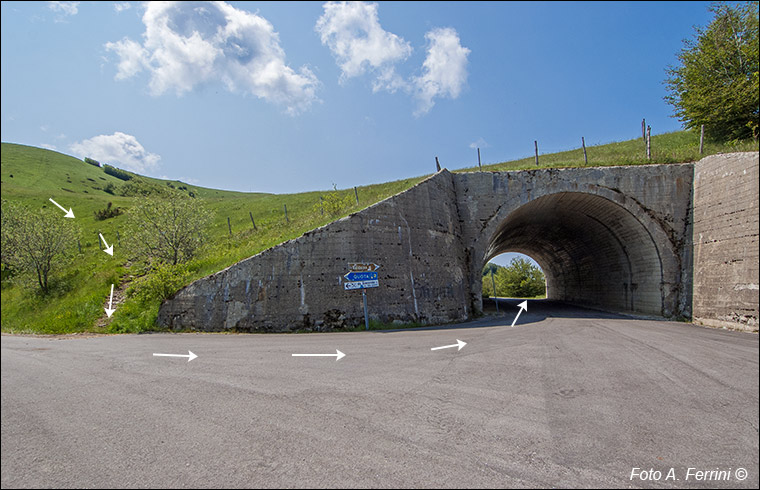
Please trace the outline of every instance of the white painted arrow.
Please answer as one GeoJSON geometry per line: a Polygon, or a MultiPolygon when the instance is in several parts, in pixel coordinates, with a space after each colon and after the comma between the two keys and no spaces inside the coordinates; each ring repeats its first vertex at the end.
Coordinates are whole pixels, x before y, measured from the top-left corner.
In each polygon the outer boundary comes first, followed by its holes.
{"type": "Polygon", "coordinates": [[[462,349],[466,344],[467,343],[462,341],[458,339],[457,338],[457,343],[455,344],[438,347],[431,348],[431,350],[436,350],[450,348],[454,347],[458,347],[458,351],[462,349]]]}
{"type": "Polygon", "coordinates": [[[176,357],[187,357],[189,362],[198,357],[197,355],[188,350],[188,355],[171,354],[167,354],[153,353],[153,356],[176,357]]]}
{"type": "Polygon", "coordinates": [[[345,354],[340,351],[336,349],[336,354],[292,354],[293,357],[336,357],[336,361],[340,360],[341,358],[345,357],[345,354]]]}
{"type": "Polygon", "coordinates": [[[111,290],[109,302],[109,307],[105,309],[106,313],[109,318],[113,313],[116,309],[112,309],[112,305],[113,293],[114,286],[112,283],[111,288],[111,290]]]}
{"type": "Polygon", "coordinates": [[[102,250],[106,253],[112,256],[113,256],[113,245],[112,245],[109,247],[106,241],[101,233],[99,233],[99,235],[104,244],[106,248],[105,250],[102,250]]]}
{"type": "Polygon", "coordinates": [[[523,311],[523,309],[527,311],[527,301],[528,300],[524,301],[518,305],[520,309],[518,312],[518,313],[512,323],[511,327],[514,327],[515,323],[519,317],[521,312],[523,311]]]}
{"type": "Polygon", "coordinates": [[[56,202],[51,198],[49,200],[55,205],[63,211],[67,213],[64,217],[67,218],[75,218],[72,208],[69,208],[68,212],[64,207],[63,207],[56,202]]]}

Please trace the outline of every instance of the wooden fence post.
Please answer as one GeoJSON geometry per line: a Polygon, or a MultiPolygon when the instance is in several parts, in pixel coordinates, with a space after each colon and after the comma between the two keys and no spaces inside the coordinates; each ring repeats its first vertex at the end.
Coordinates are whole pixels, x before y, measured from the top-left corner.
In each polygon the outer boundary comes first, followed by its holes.
{"type": "Polygon", "coordinates": [[[478,159],[479,171],[482,171],[481,159],[480,150],[481,149],[477,148],[478,159]]]}
{"type": "Polygon", "coordinates": [[[535,150],[535,163],[537,167],[539,164],[538,149],[537,140],[534,140],[535,150]]]}
{"type": "Polygon", "coordinates": [[[585,143],[585,139],[586,138],[582,137],[582,143],[584,159],[585,165],[588,165],[588,161],[585,143]]]}
{"type": "Polygon", "coordinates": [[[647,159],[651,161],[651,126],[647,126],[646,135],[646,151],[647,159]]]}
{"type": "Polygon", "coordinates": [[[646,140],[646,126],[645,119],[642,119],[642,139],[645,140],[646,140]]]}
{"type": "Polygon", "coordinates": [[[252,215],[252,212],[249,211],[249,215],[252,222],[253,229],[256,230],[257,230],[257,228],[254,219],[252,215]]]}
{"type": "Polygon", "coordinates": [[[79,238],[77,238],[77,242],[78,248],[80,254],[82,253],[81,244],[79,238]]]}
{"type": "Polygon", "coordinates": [[[230,218],[228,217],[227,216],[228,226],[230,236],[232,235],[231,226],[230,218]]]}
{"type": "Polygon", "coordinates": [[[437,155],[435,158],[436,162],[436,167],[438,173],[439,171],[440,173],[441,169],[437,155]]]}
{"type": "Polygon", "coordinates": [[[356,185],[354,188],[355,194],[356,204],[359,205],[358,191],[356,185]]]}
{"type": "Polygon", "coordinates": [[[287,210],[287,206],[288,205],[284,204],[284,210],[286,221],[289,225],[289,219],[287,210]]]}
{"type": "Polygon", "coordinates": [[[116,234],[117,240],[119,244],[120,247],[121,245],[120,239],[120,235],[117,229],[116,234]]]}

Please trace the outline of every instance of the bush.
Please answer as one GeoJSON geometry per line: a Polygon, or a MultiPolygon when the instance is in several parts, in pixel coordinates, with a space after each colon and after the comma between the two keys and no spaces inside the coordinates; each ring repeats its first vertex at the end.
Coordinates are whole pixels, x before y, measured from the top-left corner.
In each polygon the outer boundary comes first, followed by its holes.
{"type": "Polygon", "coordinates": [[[101,163],[96,160],[92,159],[88,157],[84,157],[84,162],[97,167],[101,167],[101,163]]]}
{"type": "Polygon", "coordinates": [[[352,203],[352,196],[348,195],[341,196],[340,192],[338,192],[336,187],[334,184],[334,191],[320,197],[320,203],[315,204],[315,209],[325,213],[332,217],[339,217],[344,211],[344,210],[350,207],[352,203]]]}
{"type": "Polygon", "coordinates": [[[159,263],[152,271],[142,278],[135,280],[127,291],[127,295],[134,297],[141,303],[148,303],[154,301],[163,301],[167,299],[177,292],[185,284],[185,280],[188,274],[186,266],[179,264],[175,265],[159,263]]]}
{"type": "Polygon", "coordinates": [[[171,196],[172,192],[166,188],[140,178],[134,178],[120,186],[120,195],[127,197],[144,197],[153,196],[158,197],[171,196]]]}
{"type": "Polygon", "coordinates": [[[101,210],[95,211],[94,213],[96,220],[103,220],[112,218],[119,215],[123,212],[120,207],[112,207],[112,203],[108,201],[107,207],[101,210]]]}
{"type": "Polygon", "coordinates": [[[114,184],[109,182],[105,187],[103,190],[104,190],[104,192],[114,195],[116,187],[115,188],[114,184]]]}
{"type": "Polygon", "coordinates": [[[121,180],[128,181],[132,179],[133,175],[128,172],[112,166],[107,164],[106,163],[103,167],[106,174],[113,176],[121,180]]]}

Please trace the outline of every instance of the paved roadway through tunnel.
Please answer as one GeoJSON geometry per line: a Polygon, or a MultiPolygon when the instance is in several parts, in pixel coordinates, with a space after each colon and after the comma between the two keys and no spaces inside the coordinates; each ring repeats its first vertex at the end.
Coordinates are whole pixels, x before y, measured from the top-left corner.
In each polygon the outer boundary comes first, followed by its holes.
{"type": "Polygon", "coordinates": [[[175,334],[122,335],[81,338],[2,335],[2,487],[560,487],[629,487],[758,488],[758,335],[709,329],[682,323],[636,319],[534,300],[511,329],[518,301],[503,300],[500,316],[489,316],[463,325],[401,331],[273,335],[175,334]],[[630,479],[633,469],[661,471],[660,481],[630,479]],[[293,357],[292,353],[334,353],[337,348],[347,355],[338,362],[332,357],[293,357]],[[694,471],[723,471],[722,480],[697,481],[694,471]],[[186,354],[190,349],[198,359],[155,357],[153,353],[186,354]],[[430,348],[455,344],[458,338],[467,343],[463,350],[430,348]],[[737,472],[741,467],[748,472],[743,481],[737,472]]]}

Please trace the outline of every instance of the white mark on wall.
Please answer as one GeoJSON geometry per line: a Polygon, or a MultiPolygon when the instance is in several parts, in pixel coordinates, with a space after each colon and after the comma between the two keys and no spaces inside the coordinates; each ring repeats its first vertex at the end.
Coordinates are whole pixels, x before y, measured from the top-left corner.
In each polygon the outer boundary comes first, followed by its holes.
{"type": "Polygon", "coordinates": [[[734,290],[740,291],[741,290],[758,290],[760,289],[758,284],[737,284],[734,288],[734,290]]]}
{"type": "MultiPolygon", "coordinates": [[[[404,222],[406,226],[407,230],[409,250],[409,256],[410,260],[409,267],[411,287],[412,294],[415,312],[415,314],[419,316],[418,302],[415,288],[415,284],[414,277],[412,269],[412,261],[413,255],[411,237],[411,231],[407,221],[400,213],[399,216],[404,222]]],[[[399,226],[400,241],[401,239],[401,227],[399,226]]]]}
{"type": "Polygon", "coordinates": [[[303,276],[301,273],[300,280],[300,287],[301,305],[299,309],[300,314],[304,314],[308,313],[308,305],[306,305],[305,300],[306,294],[305,290],[305,286],[303,278],[303,276]]]}

